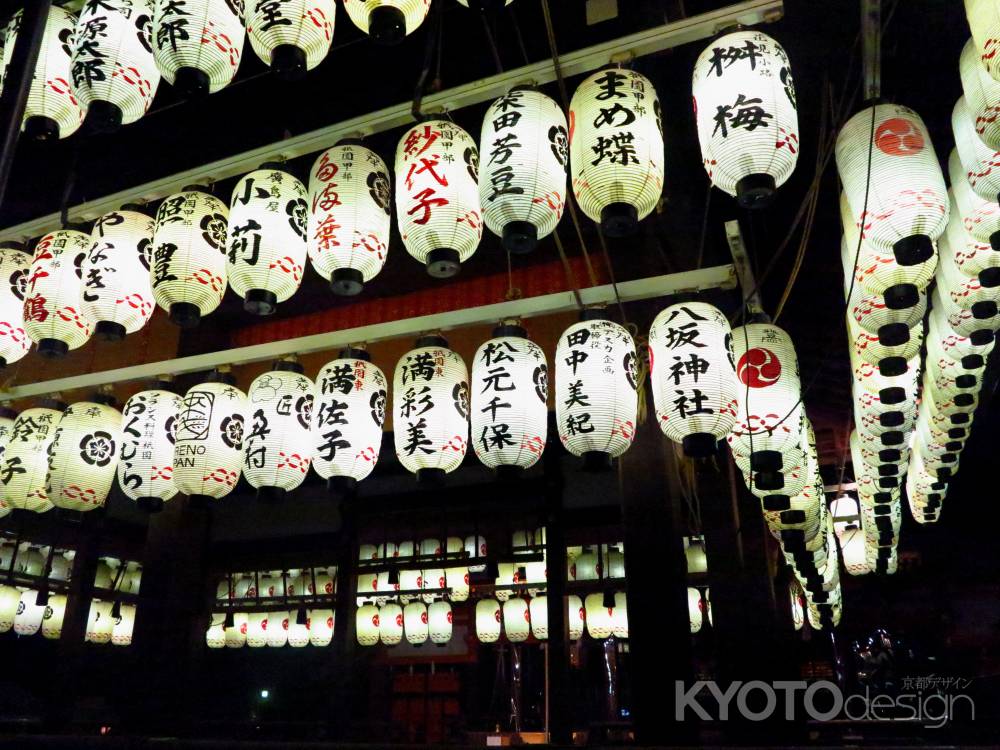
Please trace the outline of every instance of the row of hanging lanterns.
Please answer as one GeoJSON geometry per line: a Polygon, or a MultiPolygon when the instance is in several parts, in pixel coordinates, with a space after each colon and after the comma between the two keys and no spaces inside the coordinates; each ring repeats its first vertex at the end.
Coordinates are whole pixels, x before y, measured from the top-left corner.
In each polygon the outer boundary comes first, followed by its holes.
{"type": "Polygon", "coordinates": [[[363,604],[357,608],[355,617],[356,637],[360,646],[374,646],[380,642],[390,646],[400,644],[404,638],[409,645],[420,646],[429,640],[436,645],[444,646],[451,640],[453,629],[453,616],[451,604],[447,601],[437,600],[428,604],[421,601],[412,601],[403,605],[391,601],[379,607],[374,604],[363,604]]]}
{"type": "MultiPolygon", "coordinates": [[[[56,640],[61,637],[66,601],[66,595],[46,592],[45,597],[35,588],[2,584],[0,588],[0,633],[13,631],[20,636],[29,636],[42,632],[43,638],[56,640]]],[[[65,554],[54,553],[47,547],[23,543],[19,545],[5,543],[0,546],[0,568],[20,575],[41,576],[47,573],[47,580],[65,583],[70,579],[70,558],[65,554]]]]}
{"type": "Polygon", "coordinates": [[[232,613],[231,622],[225,613],[213,612],[205,637],[206,646],[211,649],[248,647],[252,648],[269,647],[279,648],[287,646],[297,648],[309,646],[328,647],[332,641],[334,629],[334,610],[327,608],[301,610],[304,616],[299,616],[295,611],[241,612],[232,613]]]}

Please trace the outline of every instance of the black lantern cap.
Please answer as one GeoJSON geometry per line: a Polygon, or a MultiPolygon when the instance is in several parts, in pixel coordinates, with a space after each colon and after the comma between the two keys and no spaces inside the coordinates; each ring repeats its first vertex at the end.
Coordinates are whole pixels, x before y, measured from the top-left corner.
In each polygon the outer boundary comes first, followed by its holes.
{"type": "Polygon", "coordinates": [[[304,374],[304,367],[297,361],[289,359],[278,359],[272,365],[271,370],[277,372],[293,372],[299,374],[304,374]]]}
{"type": "Polygon", "coordinates": [[[338,358],[349,358],[358,359],[367,362],[371,362],[371,355],[366,349],[357,347],[345,347],[338,351],[338,358]]]}

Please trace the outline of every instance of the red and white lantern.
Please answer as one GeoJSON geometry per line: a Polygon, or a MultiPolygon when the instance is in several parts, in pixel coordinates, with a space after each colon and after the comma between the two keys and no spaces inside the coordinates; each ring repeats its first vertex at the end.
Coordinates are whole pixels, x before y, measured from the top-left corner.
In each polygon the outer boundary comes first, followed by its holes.
{"type": "Polygon", "coordinates": [[[48,233],[36,245],[27,283],[23,308],[25,329],[31,339],[37,343],[39,353],[47,357],[63,357],[69,350],[78,348],[88,341],[92,333],[93,322],[82,312],[81,301],[83,292],[82,265],[90,248],[90,239],[88,235],[77,230],[65,229],[48,233]]]}

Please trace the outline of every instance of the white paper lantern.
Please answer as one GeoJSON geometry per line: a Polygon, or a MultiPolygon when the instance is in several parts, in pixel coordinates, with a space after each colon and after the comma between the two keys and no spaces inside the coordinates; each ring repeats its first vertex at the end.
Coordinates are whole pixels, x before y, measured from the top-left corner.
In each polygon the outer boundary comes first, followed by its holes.
{"type": "Polygon", "coordinates": [[[702,457],[716,453],[716,443],[729,433],[735,423],[740,392],[734,369],[732,346],[732,332],[727,319],[716,307],[706,303],[692,301],[671,305],[659,313],[651,326],[649,336],[650,377],[656,417],[665,435],[673,441],[683,445],[686,456],[702,457]]]}
{"type": "Polygon", "coordinates": [[[341,482],[352,483],[366,478],[372,471],[379,458],[387,397],[387,381],[381,369],[371,363],[367,352],[359,349],[345,349],[339,358],[328,362],[319,372],[315,386],[315,406],[311,440],[313,448],[313,467],[320,476],[327,479],[338,477],[341,482]]]}
{"type": "Polygon", "coordinates": [[[209,381],[192,387],[183,398],[176,422],[173,468],[173,479],[178,491],[190,496],[194,502],[205,502],[211,498],[218,499],[228,494],[234,489],[239,478],[243,461],[243,444],[246,426],[247,397],[241,390],[225,382],[209,381]]]}
{"type": "MultiPolygon", "coordinates": [[[[41,140],[65,138],[73,134],[81,125],[85,112],[72,88],[71,60],[77,16],[65,9],[54,4],[49,10],[34,72],[25,106],[22,129],[28,137],[41,140]]],[[[18,10],[8,23],[4,39],[2,71],[6,72],[12,60],[15,43],[23,22],[22,11],[18,10]]]]}
{"type": "Polygon", "coordinates": [[[892,104],[877,104],[857,112],[841,129],[836,142],[836,158],[838,170],[851,211],[852,220],[866,239],[883,252],[892,251],[900,265],[913,265],[929,259],[934,253],[933,241],[944,231],[949,211],[944,179],[926,127],[917,113],[903,106],[892,104]],[[868,177],[869,151],[871,155],[870,187],[868,177]]]}
{"type": "Polygon", "coordinates": [[[248,618],[247,614],[238,612],[233,614],[233,625],[224,628],[225,647],[230,648],[241,648],[245,646],[247,640],[248,618]]]}
{"type": "Polygon", "coordinates": [[[117,646],[130,646],[132,641],[136,612],[136,606],[132,604],[120,604],[120,615],[115,621],[112,628],[111,643],[117,646]]]}
{"type": "Polygon", "coordinates": [[[258,498],[270,501],[280,501],[305,480],[311,462],[312,446],[311,430],[314,384],[301,371],[301,366],[294,362],[279,361],[272,370],[257,377],[250,386],[247,394],[246,429],[243,439],[243,473],[250,485],[258,489],[258,498]]]}
{"type": "Polygon", "coordinates": [[[183,328],[195,327],[202,317],[214,311],[222,301],[227,285],[227,259],[226,255],[228,210],[223,202],[198,187],[190,187],[166,198],[161,204],[157,212],[154,230],[151,275],[153,293],[158,305],[170,314],[171,321],[183,328]]]}
{"type": "Polygon", "coordinates": [[[405,637],[408,643],[415,646],[421,645],[427,641],[429,632],[427,606],[422,602],[410,602],[403,608],[404,628],[405,637]]]}
{"type": "Polygon", "coordinates": [[[482,222],[478,183],[479,155],[474,139],[464,130],[450,121],[432,119],[418,123],[408,130],[398,144],[395,158],[396,192],[396,213],[399,232],[408,253],[426,266],[429,274],[437,279],[457,275],[461,264],[472,256],[479,244],[482,234],[482,222]]]}
{"type": "Polygon", "coordinates": [[[636,388],[637,359],[633,340],[627,329],[607,319],[592,319],[573,324],[560,337],[556,351],[555,385],[556,416],[561,441],[570,453],[596,463],[620,456],[629,448],[634,438],[638,404],[636,388]]]}
{"type": "Polygon", "coordinates": [[[173,480],[173,465],[176,422],[182,402],[181,396],[169,391],[156,388],[134,394],[124,405],[122,421],[120,461],[118,465],[118,483],[125,495],[136,501],[140,508],[152,512],[162,509],[163,503],[176,495],[177,489],[173,480]]]}
{"type": "Polygon", "coordinates": [[[285,611],[273,611],[268,613],[267,618],[266,640],[268,648],[280,648],[286,646],[288,640],[289,612],[285,611]]]}
{"type": "Polygon", "coordinates": [[[659,201],[663,187],[664,153],[660,103],[652,83],[636,71],[619,68],[606,68],[587,77],[578,87],[572,97],[569,114],[571,175],[574,194],[584,214],[601,225],[602,230],[607,236],[620,237],[635,233],[639,221],[649,215],[659,201]]]}
{"type": "Polygon", "coordinates": [[[376,276],[385,264],[389,248],[391,217],[391,180],[387,164],[373,151],[356,143],[346,143],[333,147],[322,153],[313,164],[309,179],[308,256],[313,266],[322,277],[329,280],[334,293],[347,296],[359,294],[366,283],[376,276]]]}
{"type": "Polygon", "coordinates": [[[965,0],[965,9],[972,36],[980,62],[988,73],[996,80],[1000,81],[1000,66],[995,59],[1000,43],[1000,9],[993,0],[965,0]]]}
{"type": "Polygon", "coordinates": [[[963,47],[959,62],[959,69],[963,90],[969,109],[975,131],[989,148],[1000,149],[1000,120],[997,116],[1000,111],[997,104],[1000,99],[1000,82],[994,79],[985,68],[979,57],[974,41],[970,38],[963,47]]]}
{"type": "Polygon", "coordinates": [[[90,607],[84,641],[97,644],[108,644],[111,640],[116,619],[112,615],[113,602],[93,599],[90,607]]]}
{"type": "Polygon", "coordinates": [[[45,609],[41,626],[41,631],[44,638],[52,640],[57,640],[61,638],[67,601],[67,596],[60,594],[50,594],[48,604],[45,609]]]}
{"type": "Polygon", "coordinates": [[[309,641],[312,646],[319,647],[324,647],[329,646],[332,641],[334,632],[334,611],[331,609],[310,609],[308,612],[309,641]]]}
{"type": "Polygon", "coordinates": [[[493,102],[484,117],[480,145],[483,163],[479,181],[479,191],[486,227],[502,238],[503,246],[510,253],[527,253],[534,249],[538,240],[550,234],[560,220],[565,206],[568,156],[568,135],[566,118],[558,104],[547,96],[531,88],[518,87],[493,102]]]}
{"type": "Polygon", "coordinates": [[[427,612],[429,636],[432,643],[439,645],[447,644],[451,640],[453,629],[452,605],[445,601],[436,601],[428,605],[427,612]]]}
{"type": "Polygon", "coordinates": [[[428,13],[430,6],[430,0],[344,0],[344,7],[353,23],[379,44],[396,44],[422,24],[428,13]]]}
{"type": "Polygon", "coordinates": [[[219,649],[225,647],[224,615],[220,613],[212,614],[212,619],[206,632],[205,637],[206,646],[211,649],[219,649]]]}
{"type": "Polygon", "coordinates": [[[995,316],[998,301],[1000,301],[1000,287],[984,286],[978,275],[970,276],[955,263],[956,256],[951,247],[950,232],[946,232],[939,241],[941,259],[937,276],[942,291],[941,298],[959,308],[972,312],[974,317],[984,320],[995,316]]]}
{"type": "Polygon", "coordinates": [[[356,635],[359,645],[366,646],[373,646],[377,644],[379,640],[380,624],[380,613],[378,608],[373,604],[365,604],[357,608],[355,621],[356,627],[356,635]]]}
{"type": "Polygon", "coordinates": [[[469,427],[469,392],[468,371],[461,357],[449,348],[446,340],[438,336],[428,336],[417,340],[417,347],[403,356],[396,367],[393,384],[394,434],[396,454],[404,468],[417,474],[419,479],[443,476],[459,466],[466,452],[469,427]]]}
{"type": "Polygon", "coordinates": [[[105,340],[118,341],[142,328],[148,321],[155,307],[150,276],[150,266],[154,220],[143,212],[140,206],[126,205],[120,210],[105,214],[96,221],[90,237],[91,245],[81,264],[83,287],[80,308],[85,317],[94,322],[94,331],[105,340]]]}
{"type": "Polygon", "coordinates": [[[629,638],[627,604],[627,596],[625,592],[618,591],[614,594],[615,604],[612,614],[612,633],[616,638],[625,639],[629,638]]]}
{"type": "Polygon", "coordinates": [[[703,623],[702,601],[700,591],[696,588],[688,586],[687,595],[690,630],[691,634],[697,634],[701,630],[703,623]]]}
{"type": "Polygon", "coordinates": [[[247,634],[246,645],[251,648],[260,648],[266,646],[267,640],[267,636],[266,632],[268,621],[268,613],[257,612],[255,613],[249,613],[247,617],[247,634]]]}
{"type": "Polygon", "coordinates": [[[63,357],[69,350],[78,348],[88,341],[92,332],[92,323],[83,313],[80,305],[83,289],[81,266],[90,247],[90,239],[85,233],[69,229],[54,231],[44,236],[36,245],[27,283],[23,308],[25,329],[31,339],[37,343],[39,353],[48,357],[63,357]]]}
{"type": "Polygon", "coordinates": [[[576,641],[582,638],[585,629],[586,611],[583,602],[579,596],[573,595],[567,596],[567,626],[569,637],[571,641],[576,641]]]}
{"type": "Polygon", "coordinates": [[[0,633],[9,632],[14,624],[14,620],[17,613],[20,601],[21,592],[16,587],[5,585],[0,585],[0,633]]]}
{"type": "Polygon", "coordinates": [[[693,102],[703,163],[713,184],[728,194],[736,197],[742,207],[766,206],[773,196],[774,190],[789,178],[796,165],[799,149],[799,133],[796,98],[789,60],[783,48],[770,36],[755,30],[740,30],[715,39],[700,55],[695,65],[692,86],[693,102]]]}
{"type": "Polygon", "coordinates": [[[959,213],[963,226],[973,239],[981,243],[985,243],[995,248],[1000,246],[1000,204],[995,196],[990,199],[983,198],[973,190],[967,178],[965,170],[959,158],[957,149],[952,149],[948,163],[951,186],[950,194],[959,213]]]}
{"type": "Polygon", "coordinates": [[[496,599],[483,599],[476,602],[475,615],[475,622],[477,638],[482,643],[493,643],[499,640],[501,629],[501,605],[496,599]]]}
{"type": "Polygon", "coordinates": [[[244,299],[244,309],[252,314],[264,316],[274,314],[278,304],[291,297],[301,285],[306,257],[306,231],[308,207],[304,185],[278,163],[265,163],[258,169],[244,176],[234,188],[229,209],[227,234],[228,282],[235,292],[244,299]]]}
{"type": "Polygon", "coordinates": [[[54,439],[48,449],[49,469],[46,482],[48,498],[57,507],[71,510],[90,511],[104,505],[116,475],[121,443],[122,414],[110,405],[89,401],[73,403],[62,415],[56,428],[54,439]]]}
{"type": "Polygon", "coordinates": [[[588,635],[597,640],[604,640],[612,635],[614,607],[605,607],[604,602],[604,593],[592,593],[585,598],[586,620],[586,627],[588,635]]]}
{"type": "Polygon", "coordinates": [[[243,2],[239,0],[176,0],[167,3],[159,0],[154,5],[152,36],[155,62],[164,80],[176,87],[184,97],[194,97],[217,92],[233,80],[240,63],[246,33],[243,20],[243,2]]]}
{"type": "Polygon", "coordinates": [[[952,128],[957,152],[969,187],[981,198],[988,201],[997,202],[1000,191],[1000,152],[996,149],[990,148],[976,131],[975,123],[964,95],[958,99],[952,113],[952,128]]]}
{"type": "Polygon", "coordinates": [[[159,85],[160,74],[154,61],[152,43],[152,21],[154,0],[100,0],[100,2],[84,3],[77,21],[71,61],[72,89],[86,115],[88,123],[97,131],[113,131],[121,125],[135,122],[148,111],[159,85]]]}
{"type": "Polygon", "coordinates": [[[31,254],[27,252],[21,243],[11,242],[0,242],[0,367],[4,367],[20,360],[26,355],[31,345],[31,341],[25,329],[24,312],[24,301],[32,260],[31,254]]]}
{"type": "Polygon", "coordinates": [[[21,636],[30,636],[36,634],[41,627],[46,609],[45,605],[36,604],[37,591],[29,589],[21,593],[13,624],[14,631],[21,636]]]}
{"type": "Polygon", "coordinates": [[[895,335],[881,336],[877,333],[871,333],[861,328],[853,317],[848,315],[847,319],[848,341],[860,358],[878,367],[883,374],[888,375],[901,374],[908,361],[919,354],[924,334],[924,329],[922,321],[917,322],[905,337],[895,335]]]}
{"type": "Polygon", "coordinates": [[[477,456],[486,467],[508,471],[531,468],[541,456],[546,442],[547,420],[548,370],[544,353],[540,347],[526,338],[526,332],[518,325],[502,325],[494,330],[495,337],[480,346],[473,358],[471,412],[472,441],[477,456]]]}
{"type": "Polygon", "coordinates": [[[257,56],[279,74],[287,78],[297,78],[316,67],[327,56],[332,42],[336,13],[335,0],[254,0],[245,4],[245,22],[250,44],[257,56]]]}
{"type": "MultiPolygon", "coordinates": [[[[375,615],[377,628],[375,635],[376,641],[380,638],[383,644],[390,646],[398,645],[402,641],[404,632],[404,620],[402,607],[394,602],[389,602],[381,607],[375,615]]],[[[368,619],[364,624],[366,641],[370,641],[372,637],[368,619]]],[[[359,615],[358,623],[359,641],[362,645],[373,645],[375,643],[361,642],[361,627],[362,622],[359,615]]]]}
{"type": "Polygon", "coordinates": [[[529,603],[529,616],[531,635],[537,640],[548,640],[548,624],[547,597],[543,595],[532,597],[529,603]]]}
{"type": "Polygon", "coordinates": [[[305,613],[305,609],[294,611],[290,613],[287,630],[288,634],[287,639],[287,645],[293,648],[302,648],[310,644],[310,635],[308,617],[301,625],[298,621],[305,613]]]}
{"type": "Polygon", "coordinates": [[[524,642],[530,634],[530,615],[528,603],[525,599],[518,597],[512,597],[503,603],[503,627],[507,640],[513,643],[524,642]]]}

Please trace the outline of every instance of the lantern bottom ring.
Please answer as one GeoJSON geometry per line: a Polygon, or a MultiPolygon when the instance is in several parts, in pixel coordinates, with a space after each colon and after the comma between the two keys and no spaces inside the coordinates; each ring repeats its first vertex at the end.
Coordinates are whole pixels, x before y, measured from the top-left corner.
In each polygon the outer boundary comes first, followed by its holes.
{"type": "Polygon", "coordinates": [[[878,364],[880,374],[885,377],[894,377],[902,375],[907,372],[908,367],[906,359],[900,356],[894,356],[881,359],[878,364]]]}
{"type": "Polygon", "coordinates": [[[90,102],[83,125],[85,132],[89,134],[107,134],[115,132],[121,127],[123,120],[122,110],[119,106],[104,100],[95,100],[90,102]]]}
{"type": "Polygon", "coordinates": [[[105,341],[114,342],[123,340],[127,333],[126,328],[119,323],[111,321],[106,321],[102,320],[97,323],[95,327],[95,333],[105,341]]]}
{"type": "Polygon", "coordinates": [[[460,256],[457,250],[450,248],[436,248],[427,253],[426,266],[428,274],[435,278],[449,278],[454,276],[460,271],[460,256]]]}
{"type": "Polygon", "coordinates": [[[886,307],[891,310],[900,310],[915,306],[919,301],[919,292],[916,286],[910,283],[902,283],[889,286],[883,293],[883,297],[886,307]]]}
{"type": "Polygon", "coordinates": [[[303,77],[307,70],[306,53],[296,45],[288,44],[277,45],[271,56],[271,66],[274,72],[286,80],[297,80],[303,77]]]}
{"type": "Polygon", "coordinates": [[[979,320],[983,320],[991,318],[997,315],[998,309],[996,302],[989,300],[984,300],[975,303],[970,307],[970,311],[975,319],[979,320]]]}
{"type": "Polygon", "coordinates": [[[776,189],[776,182],[772,175],[764,173],[752,173],[740,179],[735,185],[737,202],[742,208],[753,209],[765,208],[772,202],[776,189]]]}
{"type": "Polygon", "coordinates": [[[44,116],[36,115],[26,119],[23,128],[26,137],[32,140],[40,141],[55,140],[59,138],[60,129],[58,123],[54,120],[44,116]]]}
{"type": "Polygon", "coordinates": [[[969,340],[973,345],[980,346],[986,346],[994,340],[994,332],[990,329],[981,329],[972,332],[969,336],[969,340]]]}
{"type": "Polygon", "coordinates": [[[273,486],[262,486],[257,489],[256,499],[261,502],[269,504],[277,504],[282,502],[286,499],[288,492],[284,488],[273,486]]]}
{"type": "Polygon", "coordinates": [[[912,266],[929,260],[934,254],[933,242],[929,236],[921,234],[915,234],[896,241],[893,245],[893,253],[898,263],[902,266],[912,266]]]}
{"type": "Polygon", "coordinates": [[[715,455],[717,448],[717,439],[713,434],[704,432],[688,434],[682,438],[682,447],[685,455],[692,458],[703,458],[715,455]]]}
{"type": "Polygon", "coordinates": [[[510,221],[503,227],[502,238],[503,247],[511,254],[527,254],[534,250],[537,245],[538,238],[537,229],[531,222],[523,221],[510,221]]]}
{"type": "Polygon", "coordinates": [[[609,453],[602,451],[587,451],[582,454],[585,471],[594,472],[603,472],[612,469],[612,457],[609,453]]]}
{"type": "Polygon", "coordinates": [[[64,341],[52,338],[43,338],[38,343],[38,353],[44,357],[52,359],[65,357],[69,350],[68,344],[64,341]]]}
{"type": "Polygon", "coordinates": [[[146,512],[152,514],[162,511],[164,505],[164,501],[162,498],[149,496],[141,497],[136,500],[137,507],[146,512]]]}
{"type": "Polygon", "coordinates": [[[209,508],[212,500],[212,497],[208,495],[198,494],[191,494],[188,499],[188,507],[192,509],[201,510],[205,510],[209,508]]]}
{"type": "Polygon", "coordinates": [[[978,381],[975,375],[964,374],[956,377],[955,380],[955,386],[964,389],[975,388],[978,381]]]}
{"type": "Polygon", "coordinates": [[[272,315],[276,312],[278,302],[276,294],[268,290],[260,289],[251,289],[246,292],[243,306],[245,311],[251,314],[263,317],[272,315]]]}
{"type": "Polygon", "coordinates": [[[363,290],[364,284],[364,279],[363,274],[359,270],[352,268],[337,268],[332,272],[330,283],[330,288],[335,295],[342,296],[354,296],[358,294],[363,290]]]}
{"type": "Polygon", "coordinates": [[[210,83],[209,76],[203,71],[193,67],[186,66],[178,69],[175,75],[174,87],[183,98],[188,99],[204,97],[210,93],[210,83]]]}
{"type": "Polygon", "coordinates": [[[198,306],[194,304],[185,302],[179,302],[171,304],[169,311],[169,318],[172,323],[183,329],[190,329],[198,326],[200,322],[201,312],[198,306]]]}
{"type": "Polygon", "coordinates": [[[783,457],[780,451],[773,450],[759,450],[753,452],[750,457],[750,465],[753,472],[780,472],[783,467],[783,457]]]}
{"type": "Polygon", "coordinates": [[[905,400],[906,394],[904,388],[897,386],[884,388],[879,390],[879,400],[884,405],[893,405],[901,403],[905,400]]]}
{"type": "Polygon", "coordinates": [[[882,345],[888,347],[905,345],[910,339],[910,331],[907,325],[901,322],[897,322],[880,326],[877,331],[878,340],[882,345]]]}
{"type": "Polygon", "coordinates": [[[446,473],[444,469],[436,468],[422,468],[417,470],[416,476],[418,483],[430,486],[442,486],[445,481],[446,473]]]}
{"type": "Polygon", "coordinates": [[[978,277],[981,286],[988,288],[992,288],[1000,286],[1000,267],[988,267],[979,272],[978,277]]]}
{"type": "Polygon", "coordinates": [[[638,226],[638,212],[636,207],[631,204],[622,202],[613,202],[601,209],[601,230],[609,237],[619,238],[633,235],[636,231],[638,226]]]}
{"type": "Polygon", "coordinates": [[[784,476],[780,471],[762,471],[756,473],[753,479],[755,485],[758,489],[772,491],[783,489],[785,485],[784,476]]]}
{"type": "Polygon", "coordinates": [[[369,34],[374,41],[380,44],[389,45],[399,44],[406,35],[406,21],[404,13],[398,8],[386,5],[382,5],[371,10],[368,19],[368,26],[369,34]]]}
{"type": "Polygon", "coordinates": [[[327,479],[327,489],[329,493],[337,495],[345,496],[353,494],[356,490],[358,482],[354,477],[346,476],[332,476],[327,479]]]}

